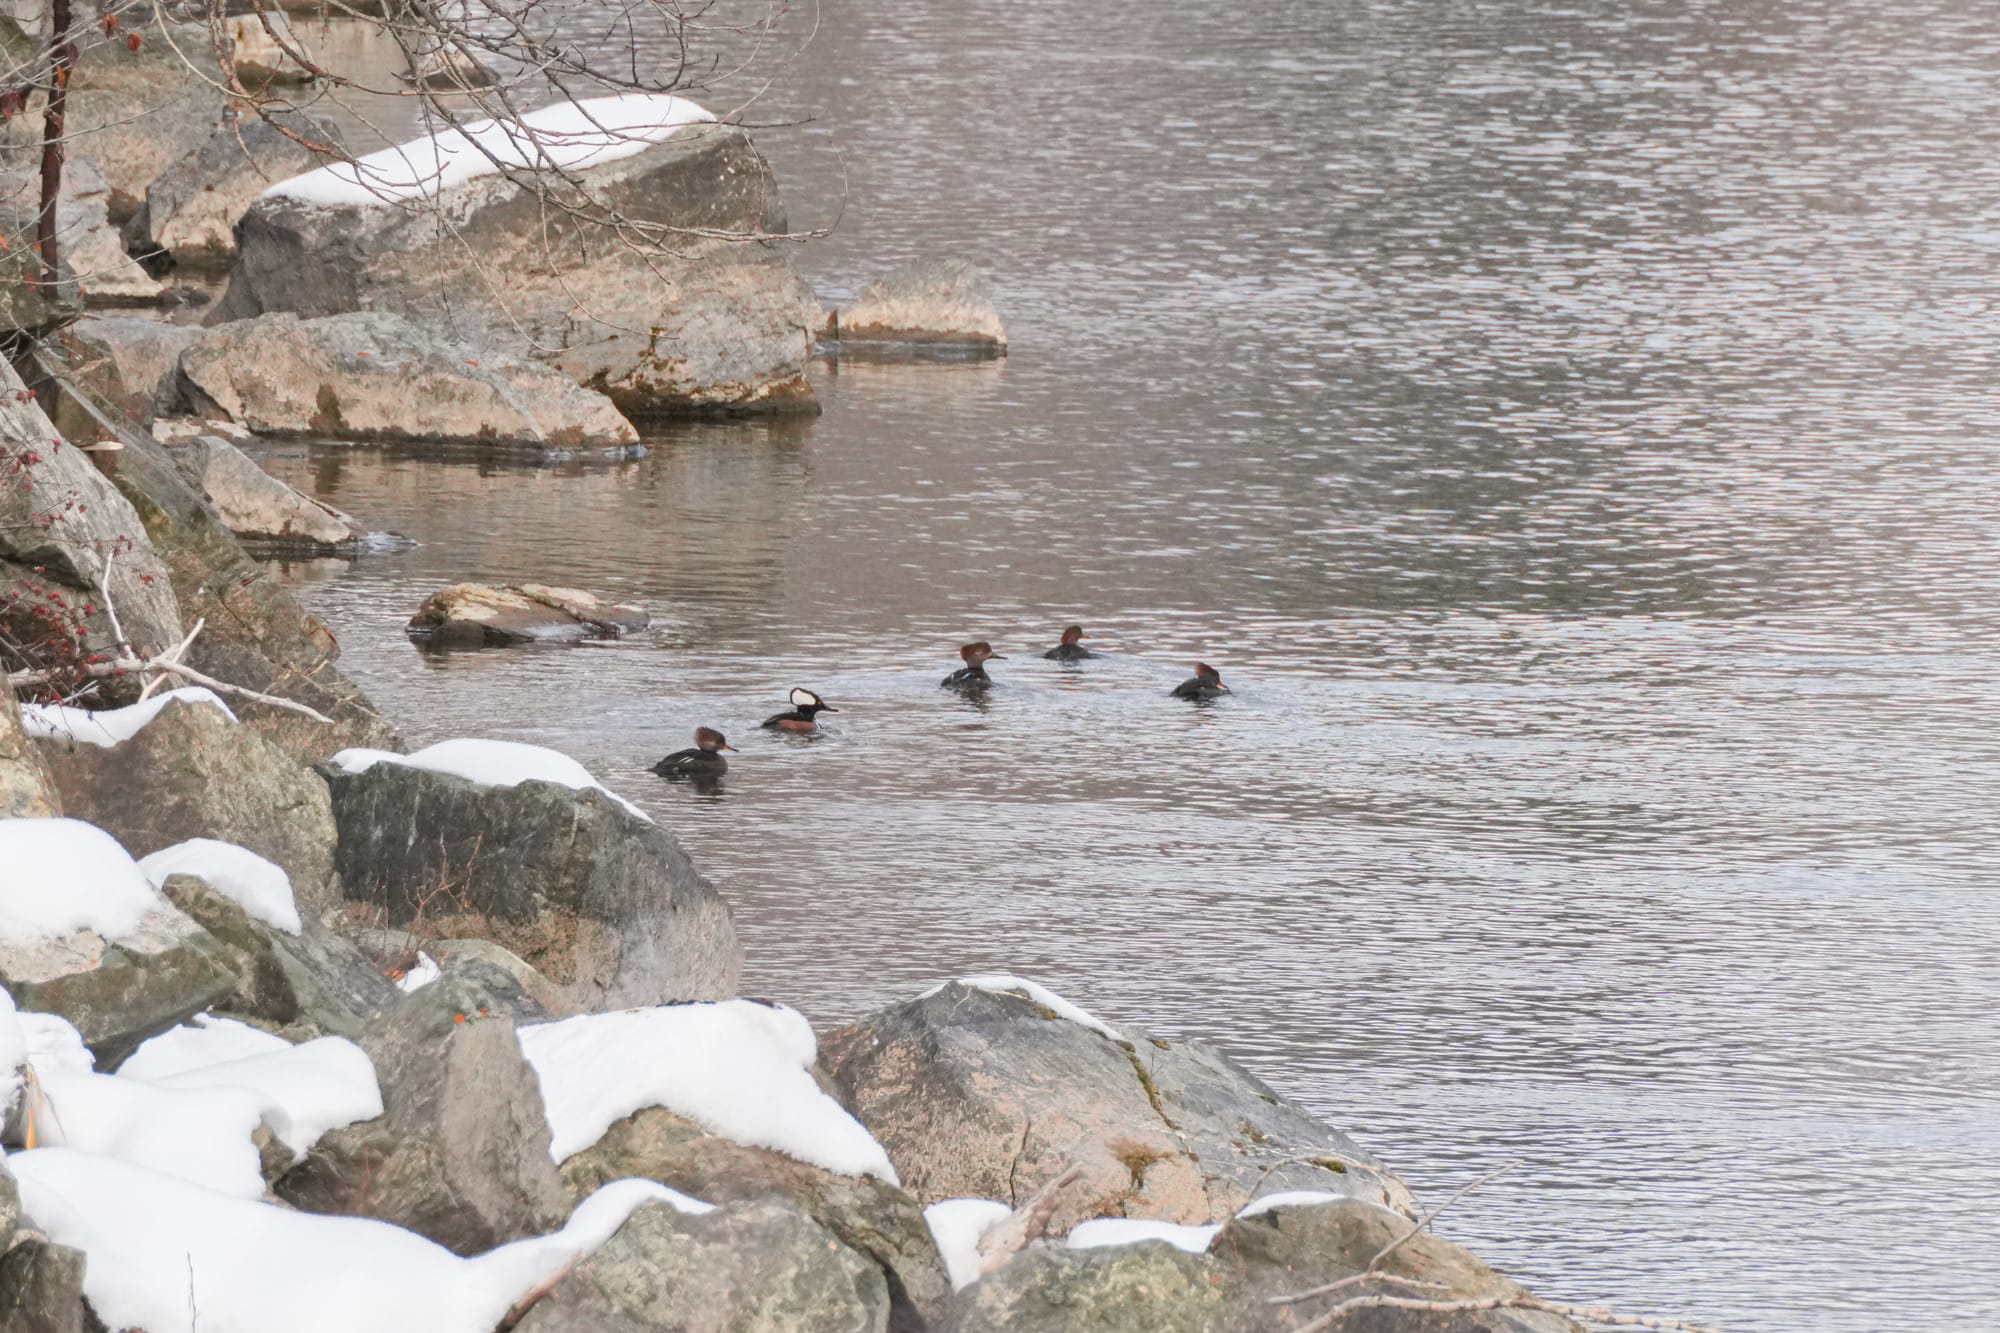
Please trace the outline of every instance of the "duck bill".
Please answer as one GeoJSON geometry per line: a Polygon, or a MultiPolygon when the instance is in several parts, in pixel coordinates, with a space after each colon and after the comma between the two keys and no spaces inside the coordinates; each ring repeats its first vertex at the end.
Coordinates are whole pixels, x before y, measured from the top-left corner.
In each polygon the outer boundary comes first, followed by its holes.
{"type": "Polygon", "coordinates": [[[841,710],[829,705],[821,705],[818,711],[829,713],[836,713],[841,710]]]}

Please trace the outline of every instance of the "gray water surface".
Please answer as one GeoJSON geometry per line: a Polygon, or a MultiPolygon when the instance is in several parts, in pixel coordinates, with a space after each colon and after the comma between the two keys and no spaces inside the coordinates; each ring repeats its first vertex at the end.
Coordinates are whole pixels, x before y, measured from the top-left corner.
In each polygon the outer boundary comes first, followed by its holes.
{"type": "Polygon", "coordinates": [[[540,471],[431,462],[333,445],[279,449],[272,469],[420,548],[287,571],[343,640],[346,666],[417,743],[469,733],[556,745],[668,822],[730,898],[749,951],[747,985],[832,1024],[960,971],[1012,968],[1116,1020],[1218,1042],[1390,1159],[1432,1201],[1502,1164],[1520,1165],[1456,1205],[1441,1228],[1546,1294],[1759,1331],[2000,1327],[2000,1058],[2000,745],[1991,722],[2000,685],[2000,375],[2000,27],[1981,6],[1937,3],[1286,3],[1151,8],[1050,0],[1026,6],[825,4],[819,37],[755,110],[812,126],[765,133],[799,226],[840,225],[798,262],[834,298],[905,259],[964,254],[987,268],[1015,353],[997,366],[819,366],[817,421],[675,428],[637,465],[540,471]],[[655,630],[615,646],[424,658],[400,634],[424,594],[457,578],[567,582],[651,606],[655,630]],[[742,748],[719,795],[663,786],[644,769],[712,724],[742,748]],[[1009,655],[983,708],[937,690],[957,643],[984,636],[1009,655]],[[757,731],[798,683],[842,709],[814,744],[757,731]],[[1198,657],[1220,666],[1236,697],[1202,709],[1164,697],[1198,657]],[[1106,656],[1073,668],[1037,656],[1074,619],[1106,656]]]}

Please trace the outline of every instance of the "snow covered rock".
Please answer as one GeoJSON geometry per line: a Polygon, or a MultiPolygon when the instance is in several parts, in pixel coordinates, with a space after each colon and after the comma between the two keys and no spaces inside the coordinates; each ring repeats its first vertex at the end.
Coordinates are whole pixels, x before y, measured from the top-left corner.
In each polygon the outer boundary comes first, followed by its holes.
{"type": "Polygon", "coordinates": [[[85,1255],[79,1250],[37,1239],[23,1239],[0,1258],[0,1333],[100,1333],[103,1327],[92,1315],[85,1302],[83,1288],[86,1265],[85,1255]]]}
{"type": "Polygon", "coordinates": [[[225,996],[236,982],[221,944],[158,894],[123,849],[103,831],[72,819],[0,820],[0,863],[8,872],[0,882],[0,980],[20,1009],[56,1014],[75,1026],[100,1062],[108,1067],[142,1040],[176,1024],[225,996]]]}
{"type": "Polygon", "coordinates": [[[531,112],[532,134],[491,124],[473,129],[488,147],[526,163],[544,152],[567,165],[601,206],[674,232],[666,251],[637,247],[611,229],[564,218],[551,245],[538,200],[487,169],[484,155],[461,142],[417,140],[365,162],[361,185],[354,168],[334,166],[274,186],[243,216],[239,258],[217,318],[232,320],[281,310],[309,317],[376,308],[431,323],[450,319],[494,346],[568,348],[561,363],[575,381],[600,388],[628,413],[812,410],[813,402],[804,374],[819,313],[808,284],[792,272],[783,253],[747,239],[786,230],[772,171],[740,128],[715,124],[705,111],[683,100],[634,94],[531,112]],[[431,193],[456,234],[440,245],[429,209],[393,208],[376,196],[431,193]]]}
{"type": "MultiPolygon", "coordinates": [[[[1272,1327],[1269,1298],[1304,1291],[1366,1271],[1376,1255],[1410,1232],[1410,1219],[1398,1212],[1351,1198],[1261,1209],[1227,1222],[1209,1249],[1206,1262],[1226,1301],[1226,1315],[1217,1327],[1225,1333],[1259,1333],[1272,1327]]],[[[1441,1300],[1521,1295],[1525,1289],[1493,1270],[1464,1248],[1425,1230],[1398,1246],[1377,1271],[1412,1282],[1436,1284],[1428,1288],[1372,1282],[1290,1308],[1301,1324],[1344,1295],[1421,1293],[1441,1300]]],[[[1390,1333],[1582,1333],[1570,1320],[1543,1311],[1503,1310],[1449,1314],[1386,1310],[1374,1312],[1368,1327],[1390,1333]]],[[[1126,1252],[1168,1249],[1160,1245],[1126,1246],[1126,1252]]]]}
{"type": "MultiPolygon", "coordinates": [[[[1224,1326],[1224,1296],[1213,1283],[1210,1260],[1157,1242],[1112,1248],[1074,1249],[1035,1244],[964,1291],[939,1333],[1218,1333],[1224,1326]]],[[[1265,1309],[1257,1333],[1290,1326],[1274,1319],[1265,1309]]]]}
{"type": "Polygon", "coordinates": [[[1407,1207],[1409,1194],[1400,1181],[1344,1135],[1290,1105],[1220,1054],[1191,1044],[1157,1041],[1134,1029],[1114,1030],[1067,1002],[1013,977],[987,977],[952,983],[824,1037],[821,1057],[845,1102],[887,1148],[912,1193],[926,1203],[953,1197],[989,1197],[1017,1206],[1073,1162],[1083,1172],[1056,1212],[1050,1228],[1058,1233],[1095,1216],[1128,1216],[1199,1225],[1228,1216],[1258,1193],[1290,1188],[1317,1189],[1407,1207]]]}
{"type": "Polygon", "coordinates": [[[557,1298],[536,1305],[518,1327],[522,1333],[640,1333],[671,1329],[679,1333],[883,1333],[891,1307],[881,1273],[791,1203],[768,1199],[728,1205],[694,1216],[660,1203],[641,1206],[615,1235],[564,1279],[557,1298]]]}
{"type": "Polygon", "coordinates": [[[144,426],[171,407],[178,392],[178,364],[181,353],[201,337],[200,329],[138,316],[87,315],[63,331],[58,339],[77,382],[105,405],[144,426]]]}
{"type": "Polygon", "coordinates": [[[208,931],[224,948],[238,979],[233,990],[215,1006],[219,1012],[242,1015],[280,1026],[302,1025],[315,1033],[357,1038],[370,1018],[394,1001],[396,990],[371,959],[310,915],[301,918],[299,931],[287,932],[251,915],[245,908],[197,877],[175,874],[163,878],[163,891],[171,901],[208,931]]]}
{"type": "Polygon", "coordinates": [[[550,1133],[537,1080],[515,1037],[515,1017],[541,1018],[511,978],[487,964],[470,963],[446,969],[439,980],[399,998],[368,1025],[360,1041],[374,1065],[385,1105],[382,1117],[325,1134],[311,1155],[278,1182],[278,1194],[305,1211],[381,1218],[413,1230],[463,1255],[552,1228],[565,1214],[565,1193],[549,1151],[550,1133]]]}
{"type": "Polygon", "coordinates": [[[650,622],[650,615],[642,608],[611,603],[584,591],[533,584],[491,586],[461,582],[429,596],[405,629],[410,636],[437,648],[466,648],[618,636],[643,630],[650,622]]]}
{"type": "Polygon", "coordinates": [[[445,743],[415,756],[363,756],[323,767],[339,832],[337,865],[347,898],[401,926],[422,911],[436,933],[492,939],[518,955],[560,987],[579,1010],[728,995],[734,991],[742,957],[728,909],[671,834],[598,785],[572,759],[534,747],[470,741],[445,743]],[[450,898],[440,901],[434,889],[444,881],[454,885],[450,898]]]}
{"type": "Polygon", "coordinates": [[[268,555],[272,550],[314,554],[351,554],[367,534],[354,519],[272,477],[231,442],[215,434],[197,434],[165,447],[195,482],[234,535],[268,555]]]}
{"type": "MultiPolygon", "coordinates": [[[[334,875],[335,826],[325,783],[271,742],[211,704],[181,698],[168,702],[144,728],[112,747],[44,740],[65,811],[107,830],[135,854],[144,856],[197,837],[242,846],[285,869],[298,904],[306,914],[316,914],[339,902],[334,875]]],[[[88,739],[81,726],[74,728],[79,739],[88,739]]]]}
{"type": "Polygon", "coordinates": [[[468,344],[384,311],[372,310],[304,319],[287,312],[221,325],[183,353],[180,364],[189,399],[203,413],[223,416],[260,433],[448,444],[562,449],[623,447],[637,442],[636,431],[603,396],[581,387],[542,363],[499,347],[468,344]]]}
{"type": "MultiPolygon", "coordinates": [[[[51,593],[82,612],[90,649],[107,649],[115,638],[103,607],[106,580],[125,633],[143,655],[163,651],[183,636],[178,600],[138,513],[82,451],[63,443],[10,364],[0,367],[0,458],[36,460],[25,464],[22,475],[0,487],[0,604],[17,593],[31,605],[46,605],[51,593]]],[[[78,653],[57,640],[63,626],[30,623],[18,611],[10,616],[9,638],[28,641],[30,662],[74,660],[78,653]]]]}
{"type": "Polygon", "coordinates": [[[909,352],[948,349],[961,354],[992,357],[1005,354],[1007,342],[1005,327],[987,295],[978,269],[960,259],[909,268],[868,286],[854,303],[838,314],[836,326],[843,353],[887,344],[909,352]]]}

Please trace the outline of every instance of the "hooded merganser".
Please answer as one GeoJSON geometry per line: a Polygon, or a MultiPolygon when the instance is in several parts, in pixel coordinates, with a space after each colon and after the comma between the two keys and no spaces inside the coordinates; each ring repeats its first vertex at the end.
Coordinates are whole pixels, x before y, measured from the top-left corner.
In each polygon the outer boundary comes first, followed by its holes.
{"type": "Polygon", "coordinates": [[[942,687],[961,690],[985,688],[991,684],[991,680],[982,667],[986,660],[1005,660],[1003,656],[994,653],[987,641],[980,641],[963,645],[958,654],[967,665],[945,678],[941,683],[942,687]]]}
{"type": "Polygon", "coordinates": [[[793,707],[791,711],[775,715],[761,724],[763,728],[800,733],[809,733],[817,730],[815,715],[820,712],[839,712],[810,690],[796,687],[790,691],[789,700],[793,707]]]}
{"type": "Polygon", "coordinates": [[[1229,691],[1229,687],[1222,683],[1219,673],[1212,667],[1204,663],[1197,663],[1195,667],[1196,675],[1175,687],[1172,692],[1172,697],[1201,701],[1211,700],[1229,691]]]}
{"type": "Polygon", "coordinates": [[[1063,631],[1060,644],[1043,655],[1046,659],[1062,661],[1073,661],[1093,658],[1097,655],[1081,645],[1080,640],[1087,637],[1081,626],[1071,625],[1063,631]]]}
{"type": "Polygon", "coordinates": [[[718,777],[726,771],[728,764],[718,751],[734,751],[720,732],[707,727],[698,727],[694,734],[697,746],[672,753],[654,765],[651,772],[670,779],[718,777]]]}

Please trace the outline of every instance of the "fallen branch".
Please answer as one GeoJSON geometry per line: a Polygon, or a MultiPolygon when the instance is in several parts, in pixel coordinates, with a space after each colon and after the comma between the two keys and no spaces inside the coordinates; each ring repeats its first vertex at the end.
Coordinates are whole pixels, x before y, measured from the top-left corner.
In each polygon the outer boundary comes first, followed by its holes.
{"type": "MultiPolygon", "coordinates": [[[[246,699],[300,714],[317,722],[332,725],[334,720],[308,706],[284,698],[216,679],[181,663],[170,654],[163,654],[149,659],[124,658],[93,664],[80,673],[89,678],[100,679],[129,674],[159,674],[176,676],[223,694],[246,699]]],[[[7,679],[11,687],[18,689],[47,683],[55,673],[38,670],[13,672],[7,679]]]]}
{"type": "Polygon", "coordinates": [[[979,1239],[978,1248],[982,1258],[982,1273],[989,1273],[1000,1267],[1027,1245],[1045,1233],[1066,1189],[1083,1174],[1081,1167],[1073,1163],[1045,1184],[1006,1220],[998,1224],[979,1239]]]}
{"type": "Polygon", "coordinates": [[[1515,1167],[1519,1163],[1507,1163],[1464,1186],[1412,1224],[1403,1234],[1376,1253],[1365,1268],[1360,1272],[1306,1291],[1272,1297],[1267,1303],[1275,1305],[1297,1303],[1365,1282],[1373,1277],[1434,1287],[1440,1284],[1378,1274],[1381,1265],[1403,1245],[1432,1223],[1436,1217],[1466,1195],[1515,1167]]]}
{"type": "MultiPolygon", "coordinates": [[[[192,644],[195,638],[205,626],[205,618],[199,618],[193,628],[181,642],[173,648],[157,656],[156,661],[177,666],[180,659],[192,644]]],[[[141,702],[149,697],[153,691],[178,674],[175,670],[163,667],[162,671],[151,678],[143,688],[140,696],[141,702]]]]}
{"type": "Polygon", "coordinates": [[[536,1304],[552,1295],[556,1287],[579,1264],[581,1256],[571,1259],[552,1274],[534,1287],[512,1306],[495,1328],[495,1333],[510,1333],[536,1304]]]}

